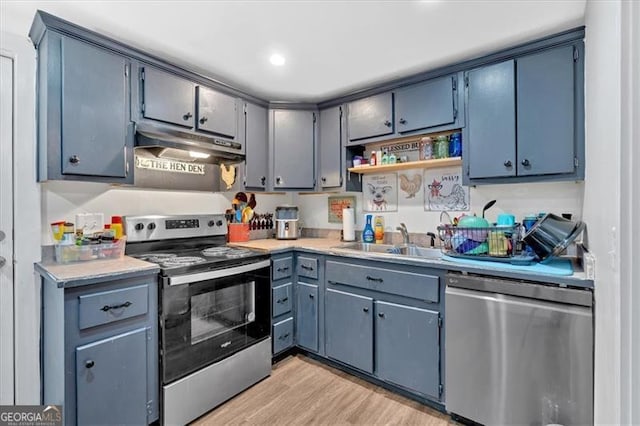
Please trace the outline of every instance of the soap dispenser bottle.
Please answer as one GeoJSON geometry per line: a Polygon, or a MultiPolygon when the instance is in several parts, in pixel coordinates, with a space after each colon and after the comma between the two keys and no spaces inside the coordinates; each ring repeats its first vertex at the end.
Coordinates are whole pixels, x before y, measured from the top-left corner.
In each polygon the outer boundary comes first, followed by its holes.
{"type": "Polygon", "coordinates": [[[374,232],[372,225],[372,215],[366,215],[366,222],[365,226],[363,230],[363,242],[368,243],[374,243],[375,239],[374,232]]]}

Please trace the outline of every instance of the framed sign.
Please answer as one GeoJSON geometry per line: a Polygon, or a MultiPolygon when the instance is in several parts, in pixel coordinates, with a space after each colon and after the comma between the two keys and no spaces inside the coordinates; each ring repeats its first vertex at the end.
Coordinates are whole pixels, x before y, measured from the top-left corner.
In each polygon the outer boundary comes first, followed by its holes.
{"type": "Polygon", "coordinates": [[[461,171],[449,172],[435,169],[433,170],[425,170],[424,177],[424,196],[425,203],[424,207],[426,211],[465,211],[469,210],[470,203],[469,190],[468,186],[462,186],[462,178],[461,171]]]}
{"type": "Polygon", "coordinates": [[[349,207],[355,210],[356,206],[356,196],[328,196],[328,223],[342,223],[342,209],[349,207]]]}
{"type": "Polygon", "coordinates": [[[364,201],[363,211],[368,212],[384,212],[397,211],[398,207],[397,176],[395,172],[390,174],[372,175],[363,175],[363,203],[364,201]]]}

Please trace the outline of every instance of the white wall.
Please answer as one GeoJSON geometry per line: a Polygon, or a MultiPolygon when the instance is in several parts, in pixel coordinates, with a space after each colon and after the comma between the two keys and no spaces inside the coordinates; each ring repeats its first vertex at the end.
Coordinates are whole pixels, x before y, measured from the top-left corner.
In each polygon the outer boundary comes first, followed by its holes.
{"type": "MultiPolygon", "coordinates": [[[[470,188],[471,211],[480,215],[483,207],[490,200],[497,199],[496,205],[487,211],[487,219],[494,221],[498,213],[507,212],[514,214],[520,219],[527,214],[541,212],[572,213],[576,219],[580,219],[582,215],[583,194],[584,184],[572,182],[557,182],[555,183],[540,183],[478,186],[470,188]]],[[[397,212],[382,213],[385,219],[385,231],[392,232],[401,222],[405,223],[410,233],[435,232],[440,222],[440,212],[424,211],[424,192],[422,191],[412,199],[406,199],[403,192],[399,191],[397,212]]],[[[331,194],[319,194],[315,195],[299,195],[294,198],[294,202],[300,205],[300,215],[305,227],[320,228],[341,229],[341,224],[328,223],[328,214],[327,199],[331,194]]],[[[357,231],[364,227],[362,193],[349,193],[343,195],[357,195],[356,203],[357,231]]],[[[451,216],[458,215],[463,212],[451,212],[451,216]]]]}
{"type": "Polygon", "coordinates": [[[595,338],[595,424],[617,424],[621,423],[620,360],[620,261],[619,257],[620,207],[621,82],[621,0],[605,2],[589,1],[586,7],[586,50],[585,54],[586,106],[586,163],[584,217],[589,227],[589,245],[596,258],[596,271],[595,294],[596,303],[595,338]]]}
{"type": "MultiPolygon", "coordinates": [[[[231,201],[235,193],[214,193],[191,191],[154,190],[111,186],[107,184],[80,182],[53,182],[42,183],[42,213],[41,217],[42,229],[41,239],[43,245],[53,244],[50,229],[50,223],[61,220],[75,222],[75,215],[79,213],[102,212],[107,223],[112,215],[178,214],[224,213],[226,209],[231,208],[231,201]]],[[[276,205],[290,203],[291,194],[264,194],[256,193],[256,213],[274,212],[276,205]]]]}

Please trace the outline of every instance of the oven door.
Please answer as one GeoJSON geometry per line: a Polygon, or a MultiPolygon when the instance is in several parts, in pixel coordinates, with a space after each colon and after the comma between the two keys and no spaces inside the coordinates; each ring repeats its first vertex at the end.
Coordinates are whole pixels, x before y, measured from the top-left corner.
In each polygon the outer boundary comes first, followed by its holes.
{"type": "Polygon", "coordinates": [[[270,260],[265,260],[224,269],[163,278],[161,325],[162,333],[162,359],[163,383],[167,384],[235,353],[268,337],[270,332],[270,260]]]}

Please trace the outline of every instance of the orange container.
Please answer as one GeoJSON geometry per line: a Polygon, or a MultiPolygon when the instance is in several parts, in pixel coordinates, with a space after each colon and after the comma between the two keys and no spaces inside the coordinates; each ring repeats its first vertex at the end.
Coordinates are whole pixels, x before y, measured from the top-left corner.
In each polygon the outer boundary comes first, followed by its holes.
{"type": "Polygon", "coordinates": [[[228,226],[228,242],[244,242],[249,241],[249,232],[250,228],[248,223],[230,223],[228,226]]]}

